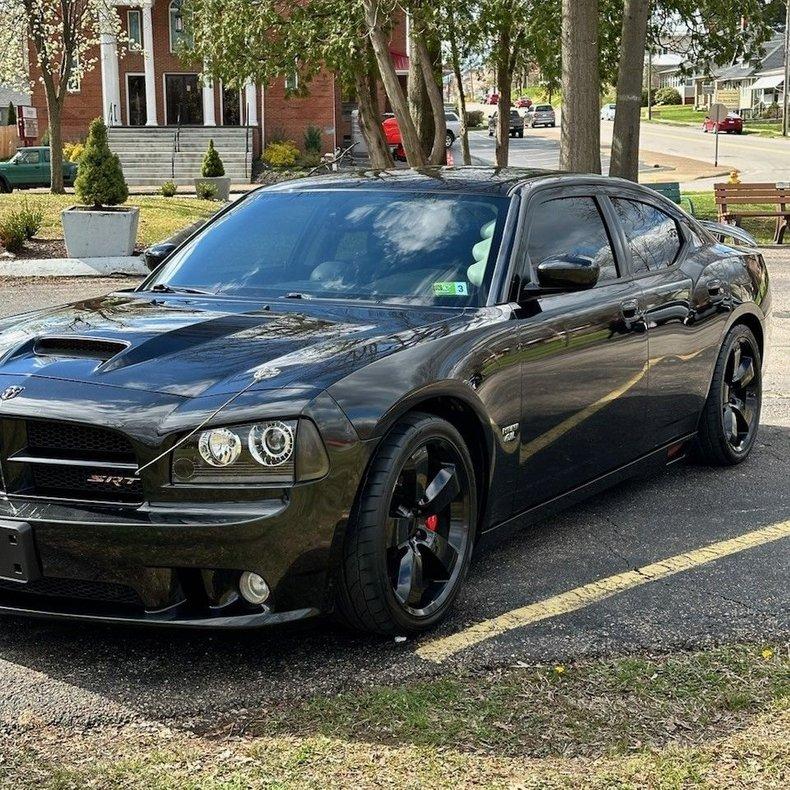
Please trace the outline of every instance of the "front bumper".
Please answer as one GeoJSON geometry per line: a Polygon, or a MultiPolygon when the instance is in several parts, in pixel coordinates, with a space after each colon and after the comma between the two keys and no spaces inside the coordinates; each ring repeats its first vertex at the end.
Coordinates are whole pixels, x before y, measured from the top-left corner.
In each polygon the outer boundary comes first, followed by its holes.
{"type": "Polygon", "coordinates": [[[205,489],[164,487],[161,495],[148,496],[142,505],[127,506],[27,499],[18,496],[0,498],[0,525],[30,525],[36,568],[29,582],[0,580],[0,612],[77,620],[198,628],[249,628],[304,619],[332,610],[333,576],[354,499],[372,446],[360,441],[347,419],[329,396],[322,395],[305,410],[321,429],[330,461],[330,472],[320,480],[283,487],[205,489]],[[264,577],[272,593],[262,605],[247,604],[238,593],[238,578],[246,570],[264,577]]]}

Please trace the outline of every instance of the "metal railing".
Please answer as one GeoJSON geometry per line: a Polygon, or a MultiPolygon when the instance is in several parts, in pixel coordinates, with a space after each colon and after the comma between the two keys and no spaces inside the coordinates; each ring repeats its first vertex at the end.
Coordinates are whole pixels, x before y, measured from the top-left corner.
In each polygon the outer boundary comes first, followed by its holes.
{"type": "Polygon", "coordinates": [[[174,135],[171,156],[171,179],[175,179],[175,167],[176,155],[180,150],[181,124],[181,117],[179,112],[177,120],[177,126],[174,135]]]}

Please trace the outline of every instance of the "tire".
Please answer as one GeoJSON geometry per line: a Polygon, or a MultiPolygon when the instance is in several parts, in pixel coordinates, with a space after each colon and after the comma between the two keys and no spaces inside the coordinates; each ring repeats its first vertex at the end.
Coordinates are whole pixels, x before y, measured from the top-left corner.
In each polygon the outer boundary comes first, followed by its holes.
{"type": "Polygon", "coordinates": [[[452,131],[447,131],[446,136],[445,145],[446,149],[451,148],[455,141],[455,137],[452,131]]]}
{"type": "Polygon", "coordinates": [[[553,128],[557,127],[556,126],[556,122],[553,122],[549,125],[553,128]]]}
{"type": "Polygon", "coordinates": [[[12,191],[12,187],[4,178],[0,178],[0,193],[6,194],[10,194],[12,191]]]}
{"type": "Polygon", "coordinates": [[[489,131],[488,135],[489,137],[493,137],[494,135],[495,134],[491,131],[489,131]]]}
{"type": "Polygon", "coordinates": [[[518,131],[518,136],[519,138],[523,138],[524,136],[524,131],[523,129],[518,131]]]}
{"type": "Polygon", "coordinates": [[[699,423],[697,441],[697,454],[704,463],[719,466],[735,465],[746,460],[752,449],[758,432],[762,395],[762,363],[758,344],[752,331],[743,324],[736,324],[727,334],[720,350],[715,367],[710,390],[699,423]]]}
{"type": "Polygon", "coordinates": [[[373,458],[349,523],[339,575],[337,613],[344,624],[356,630],[382,634],[416,634],[430,629],[444,617],[457,596],[469,566],[477,523],[477,494],[472,459],[462,437],[454,427],[438,417],[415,412],[399,421],[382,441],[373,458]],[[432,488],[441,492],[433,501],[438,502],[442,496],[453,503],[438,506],[439,515],[426,515],[424,510],[415,518],[408,500],[422,501],[432,488]],[[422,486],[420,481],[432,479],[434,483],[451,474],[446,487],[422,486]],[[441,564],[442,545],[450,563],[441,564]],[[448,579],[431,579],[436,572],[448,579]],[[444,453],[455,461],[451,464],[443,457],[444,453]]]}

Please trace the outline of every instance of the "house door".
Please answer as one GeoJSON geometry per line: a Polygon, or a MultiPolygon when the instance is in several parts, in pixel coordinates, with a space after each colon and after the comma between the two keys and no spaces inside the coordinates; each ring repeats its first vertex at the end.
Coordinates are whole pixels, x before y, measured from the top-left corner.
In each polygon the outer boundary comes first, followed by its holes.
{"type": "Polygon", "coordinates": [[[223,110],[222,117],[222,123],[226,126],[237,126],[241,125],[241,114],[240,91],[237,89],[222,87],[222,106],[223,110]]]}
{"type": "Polygon", "coordinates": [[[145,91],[145,77],[141,75],[128,74],[127,79],[128,111],[128,124],[131,126],[142,126],[146,124],[147,120],[146,94],[145,91]]]}
{"type": "Polygon", "coordinates": [[[202,91],[197,74],[167,74],[165,78],[167,125],[203,125],[202,91]]]}

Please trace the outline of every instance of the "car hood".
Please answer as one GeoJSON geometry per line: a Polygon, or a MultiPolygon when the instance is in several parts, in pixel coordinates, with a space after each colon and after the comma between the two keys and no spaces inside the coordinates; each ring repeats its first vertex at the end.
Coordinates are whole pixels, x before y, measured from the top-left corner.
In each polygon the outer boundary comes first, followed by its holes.
{"type": "Polygon", "coordinates": [[[0,376],[31,376],[127,388],[191,397],[236,393],[258,378],[252,389],[273,389],[296,386],[325,388],[362,365],[429,338],[449,333],[453,317],[459,317],[464,311],[421,307],[370,306],[321,300],[277,301],[267,304],[230,299],[135,293],[121,293],[0,321],[0,376]]]}

